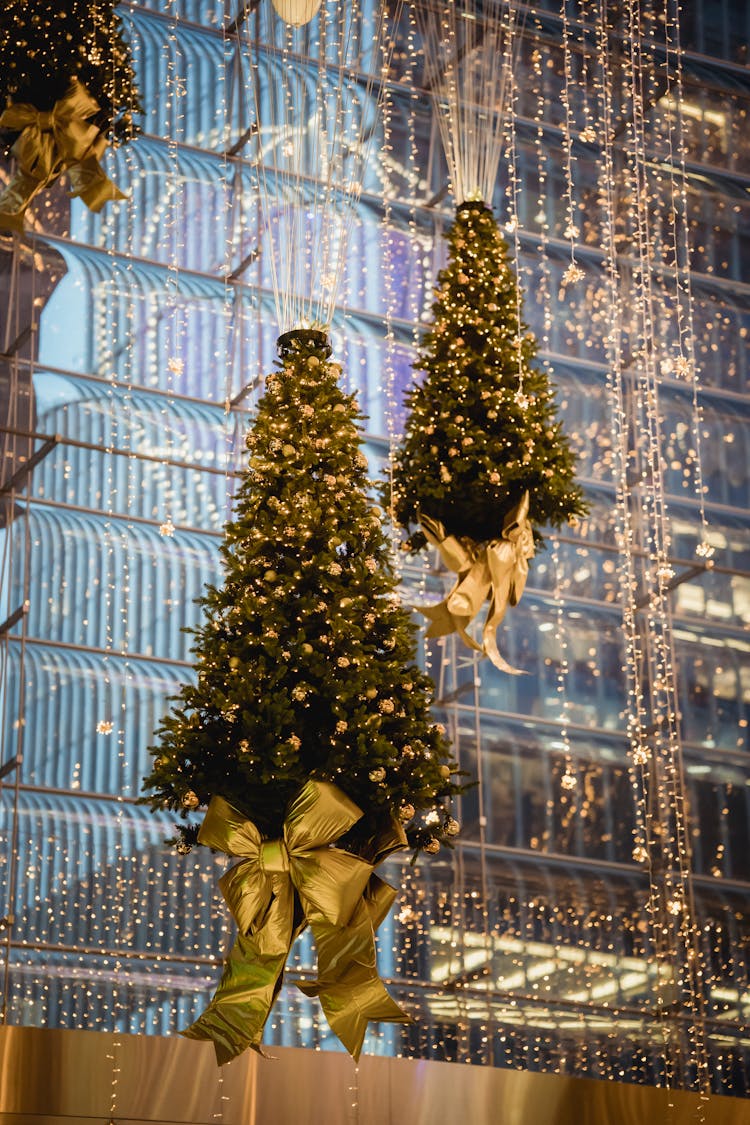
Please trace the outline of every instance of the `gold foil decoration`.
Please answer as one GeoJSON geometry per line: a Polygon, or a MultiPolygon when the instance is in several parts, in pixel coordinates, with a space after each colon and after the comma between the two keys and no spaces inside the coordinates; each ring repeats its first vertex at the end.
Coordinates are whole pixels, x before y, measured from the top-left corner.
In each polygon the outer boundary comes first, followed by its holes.
{"type": "MultiPolygon", "coordinates": [[[[396,892],[374,875],[374,865],[333,845],[362,817],[362,811],[333,784],[309,780],[289,806],[281,839],[264,840],[255,825],[221,797],[213,796],[199,834],[199,842],[242,859],[220,881],[221,890],[238,925],[237,938],[227,960],[218,989],[204,1014],[182,1033],[186,1037],[212,1040],[220,1066],[250,1047],[259,1050],[264,1026],[282,983],[283,970],[293,942],[309,923],[318,954],[318,980],[298,985],[307,996],[318,995],[330,1027],[355,1059],[359,1057],[368,1021],[411,1022],[387,992],[377,972],[373,932],[387,914],[396,892]]],[[[393,823],[382,841],[372,841],[375,863],[407,843],[402,829],[393,823]]]]}
{"type": "Polygon", "coordinates": [[[522,671],[512,667],[500,654],[497,643],[496,631],[509,607],[518,603],[526,585],[530,560],[535,554],[533,531],[528,519],[529,495],[526,491],[518,504],[506,515],[500,537],[482,545],[466,537],[446,536],[443,523],[421,514],[420,525],[429,543],[437,549],[443,562],[459,577],[450,592],[438,605],[418,608],[430,621],[426,636],[432,638],[457,632],[468,646],[488,657],[500,670],[517,675],[522,671]],[[489,602],[480,645],[468,632],[468,628],[480,612],[485,602],[489,602]]]}
{"type": "Polygon", "coordinates": [[[25,212],[36,194],[54,182],[64,171],[68,172],[72,190],[70,195],[80,197],[91,211],[99,211],[108,200],[127,198],[107,176],[99,163],[107,146],[107,140],[89,120],[100,108],[82,83],[74,80],[63,98],[57,101],[52,110],[45,112],[27,103],[12,104],[0,116],[0,127],[20,133],[11,150],[17,161],[17,169],[0,196],[0,228],[23,232],[25,212]]]}

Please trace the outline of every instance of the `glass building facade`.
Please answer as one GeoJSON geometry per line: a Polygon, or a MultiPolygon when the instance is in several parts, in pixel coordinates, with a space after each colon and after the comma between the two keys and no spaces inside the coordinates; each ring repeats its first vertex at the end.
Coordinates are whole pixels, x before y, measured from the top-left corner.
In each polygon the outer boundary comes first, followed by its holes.
{"type": "MultiPolygon", "coordinates": [[[[501,650],[525,675],[508,677],[449,640],[422,653],[437,685],[438,707],[464,768],[479,782],[462,801],[457,849],[412,867],[391,859],[387,875],[403,887],[393,914],[379,932],[381,974],[417,1019],[413,1027],[372,1027],[365,1050],[648,1083],[694,1080],[704,1054],[716,1092],[748,1094],[750,823],[750,393],[747,338],[750,327],[750,79],[745,65],[750,16],[739,0],[686,3],[680,30],[680,152],[666,153],[660,124],[676,94],[654,81],[639,109],[645,137],[655,337],[659,340],[660,461],[673,574],[668,610],[681,746],[680,796],[690,837],[692,918],[703,974],[699,1037],[677,994],[665,1004],[649,909],[652,878],[633,854],[640,826],[628,724],[631,707],[615,509],[608,226],[614,231],[626,336],[633,205],[613,124],[614,171],[608,171],[599,130],[606,91],[626,121],[627,35],[619,8],[550,1],[526,10],[517,64],[512,163],[504,163],[494,203],[503,218],[516,182],[517,226],[508,230],[525,296],[525,316],[557,385],[562,416],[577,448],[592,513],[579,526],[551,539],[533,563],[526,595],[501,629],[501,650]],[[666,361],[675,342],[675,278],[687,291],[699,381],[696,388],[666,361]],[[676,177],[689,225],[689,270],[669,267],[670,196],[676,177]],[[608,88],[598,45],[597,13],[611,48],[608,88]],[[713,567],[696,565],[696,545],[714,548],[713,567]],[[566,285],[572,243],[582,279],[566,285]]],[[[188,627],[199,619],[195,599],[218,574],[218,550],[261,377],[273,366],[277,329],[262,228],[247,85],[252,16],[215,0],[156,0],[122,5],[145,108],[141,137],[108,156],[108,170],[129,198],[95,217],[56,185],[35,207],[25,240],[0,239],[4,317],[0,383],[3,413],[2,510],[0,893],[4,1018],[8,1023],[171,1034],[199,1014],[212,992],[231,930],[215,884],[225,862],[199,850],[182,859],[162,844],[172,822],[136,804],[155,727],[169,697],[191,673],[188,627]]],[[[367,448],[376,471],[403,421],[401,398],[444,250],[441,235],[453,211],[412,19],[402,16],[387,96],[351,238],[344,290],[331,332],[334,352],[367,417],[367,448]]],[[[303,935],[267,1035],[272,1043],[337,1049],[316,1005],[293,987],[314,953],[303,935]]],[[[404,588],[410,601],[437,600],[449,580],[430,563],[404,565],[404,588]]],[[[642,10],[657,73],[659,7],[642,10]]],[[[627,422],[637,431],[637,409],[626,401],[627,422]]]]}

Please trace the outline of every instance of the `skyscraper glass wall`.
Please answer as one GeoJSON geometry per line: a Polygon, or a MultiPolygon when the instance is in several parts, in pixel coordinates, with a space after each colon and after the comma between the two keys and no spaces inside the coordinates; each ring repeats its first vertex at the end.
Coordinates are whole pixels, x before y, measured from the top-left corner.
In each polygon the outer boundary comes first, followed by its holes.
{"type": "MultiPolygon", "coordinates": [[[[365,1050],[642,1082],[693,1081],[707,1063],[714,1090],[747,1094],[750,843],[750,551],[748,331],[750,327],[747,17],[744,4],[687,4],[676,51],[676,13],[657,3],[637,7],[646,84],[635,94],[627,5],[549,2],[524,9],[508,145],[494,202],[518,266],[527,320],[557,386],[562,418],[577,447],[592,512],[537,553],[526,592],[501,629],[502,652],[524,675],[508,677],[450,639],[421,653],[437,684],[437,709],[475,786],[461,802],[462,832],[454,852],[389,868],[403,891],[379,939],[381,973],[416,1023],[370,1030],[365,1050]],[[690,867],[673,976],[653,930],[662,871],[643,863],[644,839],[665,830],[673,815],[686,827],[690,867]],[[651,713],[654,762],[665,723],[679,736],[679,776],[668,778],[632,759],[635,698],[651,713]],[[657,621],[648,579],[657,516],[670,556],[657,621]],[[649,446],[649,401],[639,371],[657,366],[659,452],[649,446]],[[658,712],[658,654],[666,644],[677,709],[658,712]],[[691,948],[703,971],[700,995],[684,1006],[690,975],[678,967],[691,948]],[[678,363],[689,335],[698,381],[678,363]],[[637,243],[645,230],[651,255],[645,272],[637,243]],[[673,806],[666,820],[658,800],[665,784],[673,806]],[[648,283],[649,330],[639,327],[648,283]],[[622,522],[634,532],[624,557],[622,522]]],[[[170,1034],[197,1016],[211,995],[231,931],[215,885],[224,861],[198,850],[181,858],[163,843],[172,823],[136,804],[155,727],[170,695],[192,674],[187,627],[200,619],[195,600],[219,571],[218,550],[261,377],[273,367],[277,332],[254,155],[250,81],[255,15],[226,0],[154,0],[121,6],[145,106],[139,139],[108,155],[108,171],[129,197],[95,217],[57,185],[35,205],[26,238],[0,240],[5,319],[0,372],[3,405],[0,811],[4,841],[0,877],[4,1018],[10,1023],[170,1034]]],[[[400,22],[385,104],[351,238],[344,291],[331,331],[334,352],[367,417],[367,448],[375,474],[403,423],[402,395],[445,251],[441,236],[453,209],[409,6],[400,22]]],[[[275,1043],[336,1048],[316,1006],[293,987],[313,962],[304,936],[267,1035],[275,1043]]],[[[438,599],[451,580],[435,563],[403,559],[405,597],[418,604],[438,599]]]]}

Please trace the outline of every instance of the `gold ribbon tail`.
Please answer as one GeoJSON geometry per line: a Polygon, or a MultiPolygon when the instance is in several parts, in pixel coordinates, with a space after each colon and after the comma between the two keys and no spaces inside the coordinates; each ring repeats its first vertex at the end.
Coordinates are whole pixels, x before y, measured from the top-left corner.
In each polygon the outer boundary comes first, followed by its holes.
{"type": "Polygon", "coordinates": [[[92,154],[67,170],[71,187],[70,196],[80,197],[89,210],[99,213],[107,202],[124,200],[128,198],[106,174],[101,166],[97,157],[92,154]]]}
{"type": "Polygon", "coordinates": [[[218,1066],[224,1065],[248,1048],[259,1050],[263,1031],[272,1007],[282,985],[284,968],[292,941],[275,955],[262,955],[254,938],[239,934],[227,959],[217,991],[208,1007],[198,1019],[180,1034],[187,1038],[213,1041],[218,1066]]]}
{"type": "Polygon", "coordinates": [[[491,542],[487,548],[486,555],[490,579],[491,597],[482,636],[484,652],[493,664],[500,670],[513,675],[523,675],[523,670],[512,666],[501,656],[497,642],[497,630],[504,618],[508,607],[517,605],[524,591],[528,575],[529,563],[535,552],[533,532],[527,517],[529,506],[529,493],[525,492],[519,503],[505,518],[500,538],[491,542]]]}
{"type": "Polygon", "coordinates": [[[513,573],[516,563],[515,555],[509,543],[502,540],[491,543],[486,550],[491,580],[490,584],[491,596],[486,618],[482,632],[482,651],[496,668],[511,675],[522,675],[523,671],[510,665],[500,653],[497,638],[497,631],[505,616],[508,606],[512,603],[510,599],[513,582],[513,573]]]}
{"type": "Polygon", "coordinates": [[[105,173],[100,163],[107,146],[107,139],[100,134],[91,146],[90,150],[78,161],[70,166],[68,170],[72,197],[80,197],[89,210],[99,213],[107,202],[123,200],[128,198],[105,173]]]}
{"type": "Polygon", "coordinates": [[[501,654],[497,642],[496,630],[489,620],[485,626],[484,641],[482,648],[483,653],[487,656],[491,663],[501,671],[515,676],[528,674],[523,669],[519,669],[509,664],[501,654]]]}
{"type": "Polygon", "coordinates": [[[318,980],[297,985],[305,995],[318,997],[330,1027],[355,1060],[359,1059],[369,1021],[411,1024],[412,1019],[389,994],[377,971],[374,930],[386,916],[397,892],[374,874],[348,925],[344,927],[332,927],[321,920],[311,920],[311,929],[315,940],[318,960],[318,980]]]}
{"type": "Polygon", "coordinates": [[[36,179],[19,168],[14,173],[0,195],[0,229],[21,233],[24,231],[24,216],[32,200],[45,185],[45,182],[36,179]]]}

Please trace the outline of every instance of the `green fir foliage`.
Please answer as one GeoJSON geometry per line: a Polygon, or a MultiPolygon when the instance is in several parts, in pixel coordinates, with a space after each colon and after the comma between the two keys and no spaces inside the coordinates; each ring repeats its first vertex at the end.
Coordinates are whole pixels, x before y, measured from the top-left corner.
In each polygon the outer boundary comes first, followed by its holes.
{"type": "MultiPolygon", "coordinates": [[[[554,391],[545,373],[533,365],[537,342],[519,318],[520,299],[506,244],[491,211],[481,203],[465,203],[458,208],[456,219],[447,232],[448,264],[439,274],[431,327],[423,336],[415,369],[425,374],[408,392],[406,433],[395,455],[391,483],[385,486],[386,500],[396,521],[405,528],[415,528],[421,513],[443,522],[446,533],[482,542],[498,537],[505,516],[529,490],[530,520],[536,526],[559,525],[587,511],[581,488],[574,482],[575,458],[557,415],[554,391]]],[[[406,544],[413,551],[426,545],[421,530],[414,530],[406,544]]]]}
{"type": "MultiPolygon", "coordinates": [[[[458,829],[449,814],[449,800],[461,789],[442,729],[430,719],[431,681],[415,664],[415,630],[408,612],[401,606],[380,513],[368,497],[367,466],[354,399],[339,390],[340,368],[327,360],[328,348],[322,333],[295,333],[279,370],[270,376],[247,441],[250,457],[222,549],[225,579],[202,598],[205,621],[193,632],[198,681],[183,688],[159,727],[152,771],[144,782],[152,808],[180,810],[218,794],[240,809],[270,838],[279,835],[288,801],[310,777],[334,782],[367,814],[353,831],[349,846],[366,855],[368,839],[397,815],[406,820],[412,805],[417,814],[406,827],[412,846],[434,850],[458,829]]],[[[194,839],[187,824],[182,831],[186,845],[194,839]]]]}
{"type": "Polygon", "coordinates": [[[44,111],[50,110],[65,93],[74,77],[84,84],[100,107],[100,113],[92,120],[102,132],[123,143],[133,135],[133,114],[141,111],[129,47],[124,37],[120,18],[115,12],[115,0],[4,0],[0,5],[0,112],[8,101],[27,102],[44,111]]]}

